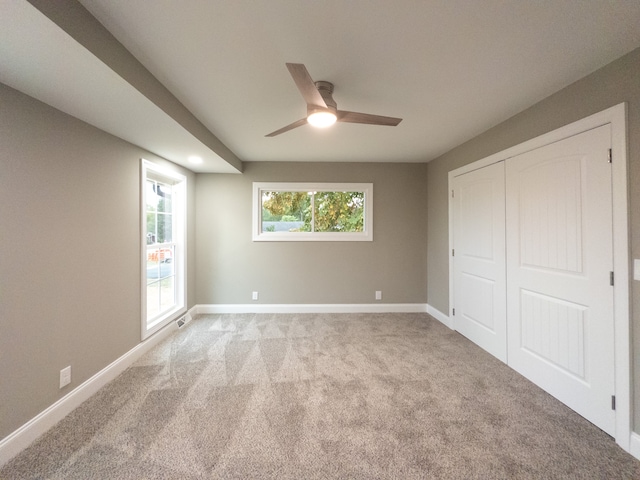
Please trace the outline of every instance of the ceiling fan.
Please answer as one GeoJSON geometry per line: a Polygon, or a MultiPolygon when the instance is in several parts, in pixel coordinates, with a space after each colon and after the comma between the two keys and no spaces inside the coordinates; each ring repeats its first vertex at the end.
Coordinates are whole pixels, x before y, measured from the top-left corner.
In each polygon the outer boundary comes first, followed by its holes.
{"type": "Polygon", "coordinates": [[[307,117],[301,119],[264,136],[273,137],[308,123],[317,127],[327,127],[336,122],[343,122],[375,125],[394,126],[398,125],[402,119],[398,118],[362,113],[338,110],[336,102],[332,97],[334,85],[327,81],[320,81],[314,82],[303,64],[285,63],[295,83],[307,104],[307,117]]]}

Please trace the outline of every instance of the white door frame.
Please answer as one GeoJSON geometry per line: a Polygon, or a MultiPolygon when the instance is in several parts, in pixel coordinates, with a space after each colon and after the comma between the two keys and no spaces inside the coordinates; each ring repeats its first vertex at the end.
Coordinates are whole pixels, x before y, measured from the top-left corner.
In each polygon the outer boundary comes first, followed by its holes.
{"type": "MultiPolygon", "coordinates": [[[[627,148],[627,107],[625,102],[615,106],[472,163],[449,172],[448,179],[450,193],[454,177],[538,148],[603,125],[611,124],[611,142],[613,155],[612,174],[613,237],[615,284],[614,289],[615,368],[616,426],[615,440],[620,447],[629,453],[631,446],[631,403],[630,311],[629,302],[630,295],[628,221],[627,148]]],[[[455,305],[453,293],[453,263],[449,257],[449,302],[450,308],[455,305]]],[[[453,203],[449,200],[449,255],[453,247],[452,215],[453,203]]],[[[449,324],[455,328],[455,319],[450,313],[449,324]]]]}

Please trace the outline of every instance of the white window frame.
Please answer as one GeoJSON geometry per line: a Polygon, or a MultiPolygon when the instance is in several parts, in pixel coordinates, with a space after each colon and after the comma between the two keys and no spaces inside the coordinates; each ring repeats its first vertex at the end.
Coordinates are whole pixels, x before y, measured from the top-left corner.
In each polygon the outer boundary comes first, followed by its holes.
{"type": "Polygon", "coordinates": [[[253,182],[252,235],[252,241],[373,241],[373,183],[311,183],[289,182],[253,182]],[[359,232],[262,232],[262,191],[279,191],[294,192],[298,191],[311,192],[364,192],[364,230],[359,232]]]}
{"type": "Polygon", "coordinates": [[[141,215],[141,310],[141,334],[142,340],[147,338],[178,317],[186,312],[186,250],[187,238],[186,234],[187,210],[186,200],[187,196],[187,179],[184,175],[145,159],[141,159],[140,207],[141,215]],[[164,311],[152,319],[147,319],[147,229],[145,191],[147,178],[160,179],[172,185],[172,243],[175,248],[173,260],[175,281],[175,305],[169,310],[164,311]]]}

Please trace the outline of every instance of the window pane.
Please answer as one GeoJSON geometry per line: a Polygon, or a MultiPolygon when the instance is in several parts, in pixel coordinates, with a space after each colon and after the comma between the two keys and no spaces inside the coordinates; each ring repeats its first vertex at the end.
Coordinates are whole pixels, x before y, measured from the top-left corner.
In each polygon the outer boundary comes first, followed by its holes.
{"type": "Polygon", "coordinates": [[[160,289],[160,311],[164,311],[172,308],[175,304],[175,276],[167,277],[159,281],[160,289]]]}
{"type": "Polygon", "coordinates": [[[262,232],[306,232],[311,231],[311,193],[307,192],[292,192],[262,191],[262,232]]]}
{"type": "Polygon", "coordinates": [[[315,195],[315,232],[364,232],[364,192],[317,192],[315,195]]]}
{"type": "Polygon", "coordinates": [[[151,245],[157,243],[156,224],[157,219],[156,218],[156,213],[152,212],[148,212],[146,215],[147,221],[147,233],[146,244],[151,245]]]}
{"type": "Polygon", "coordinates": [[[159,260],[161,264],[160,269],[160,278],[163,278],[175,274],[175,265],[173,261],[175,257],[175,246],[170,246],[159,249],[159,260]]]}
{"type": "Polygon", "coordinates": [[[157,243],[169,243],[173,241],[172,236],[172,217],[170,213],[157,213],[157,243]]]}
{"type": "Polygon", "coordinates": [[[156,281],[148,284],[147,287],[147,318],[153,318],[157,316],[160,312],[160,282],[156,281]]]}
{"type": "Polygon", "coordinates": [[[146,187],[145,196],[146,210],[149,212],[153,212],[157,211],[158,202],[159,198],[156,193],[157,188],[156,186],[156,182],[152,180],[146,180],[146,187]]]}
{"type": "Polygon", "coordinates": [[[157,316],[163,312],[172,308],[176,305],[175,270],[175,265],[173,261],[175,248],[172,246],[168,248],[151,249],[147,251],[146,275],[147,277],[147,318],[151,319],[157,316]]]}
{"type": "Polygon", "coordinates": [[[147,281],[148,284],[156,281],[160,276],[160,263],[159,259],[160,255],[160,249],[147,249],[146,275],[147,281]]]}
{"type": "Polygon", "coordinates": [[[172,187],[166,184],[158,183],[157,186],[157,191],[158,203],[157,208],[158,212],[171,212],[172,204],[172,187]]]}
{"type": "Polygon", "coordinates": [[[147,283],[151,283],[166,277],[173,276],[175,272],[174,255],[175,248],[173,246],[169,248],[154,249],[147,251],[147,256],[146,271],[147,283]]]}

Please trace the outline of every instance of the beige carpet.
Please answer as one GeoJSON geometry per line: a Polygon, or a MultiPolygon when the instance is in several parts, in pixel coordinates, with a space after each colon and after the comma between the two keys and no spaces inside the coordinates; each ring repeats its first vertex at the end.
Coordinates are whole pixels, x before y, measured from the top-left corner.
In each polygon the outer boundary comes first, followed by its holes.
{"type": "Polygon", "coordinates": [[[607,435],[458,334],[424,314],[286,315],[201,315],[147,355],[85,403],[33,445],[0,470],[0,479],[201,479],[205,478],[310,479],[341,478],[360,479],[462,478],[495,479],[535,478],[625,479],[640,478],[640,463],[622,450],[607,435]]]}

